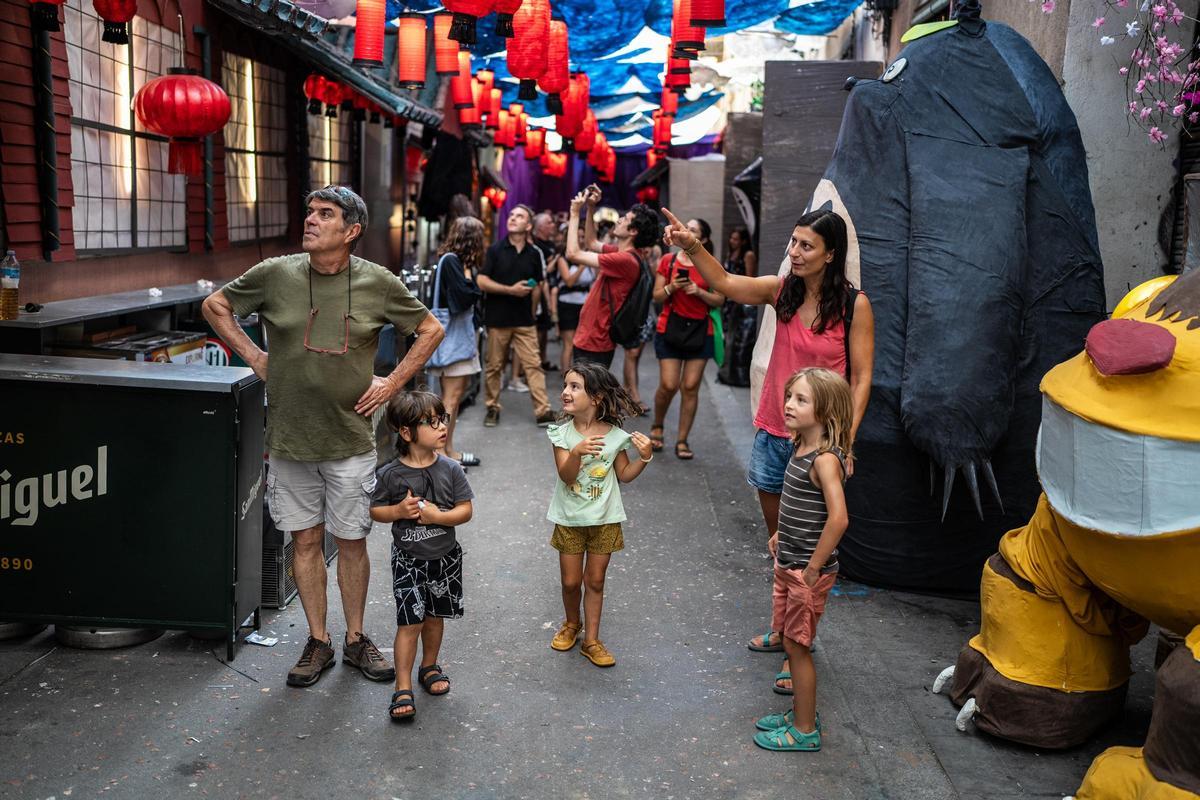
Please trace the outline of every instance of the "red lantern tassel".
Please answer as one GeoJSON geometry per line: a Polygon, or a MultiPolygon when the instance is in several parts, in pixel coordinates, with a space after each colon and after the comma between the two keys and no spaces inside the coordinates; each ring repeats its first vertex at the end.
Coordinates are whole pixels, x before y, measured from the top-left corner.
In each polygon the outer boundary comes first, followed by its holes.
{"type": "Polygon", "coordinates": [[[45,2],[33,2],[30,9],[31,13],[31,21],[33,30],[38,31],[59,32],[60,28],[58,16],[59,7],[64,0],[49,0],[45,2]]]}
{"type": "Polygon", "coordinates": [[[193,139],[173,139],[169,140],[168,156],[169,160],[168,172],[174,174],[182,174],[192,177],[200,177],[202,173],[202,149],[201,142],[193,139]]]}

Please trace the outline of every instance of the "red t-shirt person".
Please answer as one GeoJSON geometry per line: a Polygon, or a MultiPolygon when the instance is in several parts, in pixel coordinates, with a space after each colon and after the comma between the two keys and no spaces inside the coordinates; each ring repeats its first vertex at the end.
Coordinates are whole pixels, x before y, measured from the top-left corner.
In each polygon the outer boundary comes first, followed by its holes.
{"type": "MultiPolygon", "coordinates": [[[[669,316],[673,313],[683,318],[694,319],[708,318],[707,335],[713,335],[713,324],[710,314],[711,307],[698,296],[689,295],[681,290],[672,290],[657,320],[656,333],[665,334],[669,316]]],[[[670,284],[681,270],[687,270],[689,279],[702,290],[709,291],[709,286],[698,269],[689,264],[683,264],[674,254],[665,254],[660,260],[656,271],[670,284]]]]}
{"type": "Polygon", "coordinates": [[[616,346],[610,337],[612,316],[622,305],[637,281],[641,268],[638,256],[633,250],[619,251],[614,245],[604,245],[598,257],[599,267],[599,276],[593,285],[581,310],[578,326],[574,338],[574,347],[594,353],[603,353],[614,350],[616,346]]]}

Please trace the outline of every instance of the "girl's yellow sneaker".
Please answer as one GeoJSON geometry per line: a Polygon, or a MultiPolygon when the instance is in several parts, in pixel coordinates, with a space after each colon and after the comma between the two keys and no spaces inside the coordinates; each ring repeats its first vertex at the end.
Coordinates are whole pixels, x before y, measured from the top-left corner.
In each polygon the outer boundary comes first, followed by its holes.
{"type": "Polygon", "coordinates": [[[594,664],[599,667],[610,667],[615,665],[615,659],[599,640],[590,642],[586,642],[581,645],[580,652],[594,664]]]}
{"type": "Polygon", "coordinates": [[[568,622],[564,622],[552,640],[551,645],[552,648],[559,651],[568,651],[574,646],[581,630],[582,626],[577,623],[568,622]]]}

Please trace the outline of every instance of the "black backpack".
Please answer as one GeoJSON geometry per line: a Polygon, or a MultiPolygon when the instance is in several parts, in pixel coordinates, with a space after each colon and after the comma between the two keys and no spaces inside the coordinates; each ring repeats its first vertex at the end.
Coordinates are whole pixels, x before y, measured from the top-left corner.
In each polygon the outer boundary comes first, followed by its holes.
{"type": "MultiPolygon", "coordinates": [[[[611,314],[610,338],[615,346],[630,348],[640,345],[640,333],[646,322],[651,304],[654,286],[654,277],[646,261],[637,255],[639,266],[639,275],[622,305],[611,314]]],[[[605,281],[605,298],[612,310],[612,300],[609,281],[605,281]]]]}

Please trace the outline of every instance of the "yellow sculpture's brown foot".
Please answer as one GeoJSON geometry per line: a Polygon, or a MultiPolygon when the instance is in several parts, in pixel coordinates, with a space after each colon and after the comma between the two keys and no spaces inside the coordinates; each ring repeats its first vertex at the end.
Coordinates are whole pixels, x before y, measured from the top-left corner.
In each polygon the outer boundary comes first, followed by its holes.
{"type": "Polygon", "coordinates": [[[1200,695],[1200,626],[1185,639],[1158,669],[1151,725],[1144,748],[1112,747],[1100,754],[1093,762],[1076,795],[1076,800],[1200,800],[1200,695]]]}

